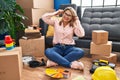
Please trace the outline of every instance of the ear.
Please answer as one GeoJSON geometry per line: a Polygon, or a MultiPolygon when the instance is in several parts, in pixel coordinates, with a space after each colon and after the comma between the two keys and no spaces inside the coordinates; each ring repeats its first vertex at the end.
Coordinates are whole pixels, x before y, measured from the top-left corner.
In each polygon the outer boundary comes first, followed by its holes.
{"type": "Polygon", "coordinates": [[[74,23],[76,19],[74,18],[76,17],[72,17],[71,22],[73,22],[74,23]]]}

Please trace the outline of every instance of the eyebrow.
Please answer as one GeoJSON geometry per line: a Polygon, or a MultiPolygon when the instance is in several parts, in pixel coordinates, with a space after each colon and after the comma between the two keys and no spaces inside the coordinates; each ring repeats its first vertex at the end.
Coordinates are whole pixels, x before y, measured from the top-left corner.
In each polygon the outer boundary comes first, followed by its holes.
{"type": "Polygon", "coordinates": [[[66,12],[64,13],[68,16],[73,16],[71,15],[66,13],[66,12]]]}

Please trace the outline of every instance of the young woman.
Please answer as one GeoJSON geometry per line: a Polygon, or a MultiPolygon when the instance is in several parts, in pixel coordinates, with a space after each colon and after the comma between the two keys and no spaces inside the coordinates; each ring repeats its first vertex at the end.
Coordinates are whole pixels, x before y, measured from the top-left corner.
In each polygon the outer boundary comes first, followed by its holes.
{"type": "Polygon", "coordinates": [[[47,61],[47,67],[59,65],[66,67],[69,67],[70,68],[83,70],[84,66],[82,62],[78,62],[77,60],[81,58],[82,56],[83,58],[84,52],[81,48],[74,47],[76,46],[74,46],[75,44],[75,40],[74,42],[73,36],[74,34],[78,36],[79,37],[83,37],[85,34],[84,30],[81,25],[79,19],[75,10],[71,7],[68,7],[63,10],[59,10],[55,12],[51,13],[47,13],[42,16],[43,21],[46,22],[46,23],[54,26],[54,32],[53,43],[53,47],[51,48],[47,48],[45,52],[46,57],[50,60],[47,61]],[[61,15],[62,13],[62,19],[51,19],[51,17],[61,15]]]}

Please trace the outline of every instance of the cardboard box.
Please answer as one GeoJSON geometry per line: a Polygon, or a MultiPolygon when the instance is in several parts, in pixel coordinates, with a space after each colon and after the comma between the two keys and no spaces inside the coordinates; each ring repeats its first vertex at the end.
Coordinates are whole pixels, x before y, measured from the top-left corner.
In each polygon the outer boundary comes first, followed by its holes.
{"type": "Polygon", "coordinates": [[[117,61],[117,54],[111,53],[110,56],[106,56],[98,55],[93,54],[92,56],[92,60],[99,59],[108,60],[110,62],[116,63],[117,61]]]}
{"type": "Polygon", "coordinates": [[[41,36],[41,34],[39,30],[37,29],[33,29],[33,30],[26,28],[25,31],[25,36],[29,39],[40,38],[41,36]]]}
{"type": "Polygon", "coordinates": [[[90,54],[96,54],[105,55],[109,56],[112,50],[112,41],[108,41],[107,44],[103,44],[97,45],[95,43],[91,42],[90,47],[90,54]]]}
{"type": "Polygon", "coordinates": [[[22,48],[20,47],[15,47],[14,49],[10,50],[11,52],[14,51],[19,51],[19,61],[20,69],[19,67],[20,75],[21,77],[22,75],[23,66],[22,57],[22,48]]]}
{"type": "Polygon", "coordinates": [[[39,20],[44,13],[50,12],[54,12],[56,10],[52,9],[38,8],[24,8],[24,15],[29,19],[24,20],[23,22],[26,26],[33,25],[39,25],[39,20]]]}
{"type": "Polygon", "coordinates": [[[11,50],[8,50],[8,51],[4,48],[0,48],[0,80],[21,80],[22,68],[22,62],[21,49],[22,48],[18,47],[11,50]]]}
{"type": "Polygon", "coordinates": [[[20,38],[19,43],[22,48],[22,54],[25,55],[30,55],[38,57],[43,57],[44,55],[45,43],[44,36],[41,36],[41,38],[32,39],[24,40],[26,39],[21,39],[20,38]]]}
{"type": "Polygon", "coordinates": [[[18,4],[23,8],[44,8],[53,9],[54,7],[54,0],[16,0],[17,4],[18,4]]]}
{"type": "Polygon", "coordinates": [[[92,35],[92,42],[94,42],[96,44],[106,44],[108,40],[108,31],[100,30],[93,30],[92,35]]]}

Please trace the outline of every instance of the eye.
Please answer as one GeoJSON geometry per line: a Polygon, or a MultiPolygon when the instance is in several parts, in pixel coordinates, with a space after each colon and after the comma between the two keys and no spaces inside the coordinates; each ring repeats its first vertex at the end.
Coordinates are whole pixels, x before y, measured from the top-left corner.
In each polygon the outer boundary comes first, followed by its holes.
{"type": "Polygon", "coordinates": [[[65,16],[66,15],[70,17],[73,16],[65,12],[65,16]]]}

